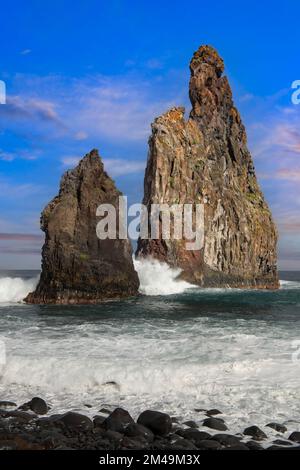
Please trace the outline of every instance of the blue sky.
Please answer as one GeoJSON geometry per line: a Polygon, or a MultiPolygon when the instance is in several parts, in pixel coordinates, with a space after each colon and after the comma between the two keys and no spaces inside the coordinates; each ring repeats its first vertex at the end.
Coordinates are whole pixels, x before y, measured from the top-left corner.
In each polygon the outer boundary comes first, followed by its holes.
{"type": "Polygon", "coordinates": [[[108,171],[132,202],[139,202],[142,196],[143,178],[150,124],[154,117],[176,104],[190,108],[188,97],[189,61],[194,51],[202,44],[214,45],[224,59],[236,103],[247,127],[249,144],[262,188],[271,207],[280,232],[280,269],[300,269],[300,193],[300,107],[291,103],[291,83],[300,78],[299,52],[300,38],[300,3],[295,1],[236,2],[172,1],[82,1],[0,1],[0,80],[5,81],[7,89],[7,105],[0,105],[0,269],[15,268],[39,268],[42,238],[39,229],[39,216],[44,205],[56,194],[61,174],[92,148],[98,148],[108,171]]]}

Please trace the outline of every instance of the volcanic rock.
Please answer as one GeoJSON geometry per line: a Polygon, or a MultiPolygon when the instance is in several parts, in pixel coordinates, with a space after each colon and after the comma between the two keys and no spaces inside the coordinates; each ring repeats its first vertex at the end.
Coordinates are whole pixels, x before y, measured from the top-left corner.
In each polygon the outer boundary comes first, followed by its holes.
{"type": "Polygon", "coordinates": [[[218,418],[214,418],[210,417],[212,418],[208,418],[203,421],[203,426],[209,427],[209,428],[221,431],[225,431],[228,429],[223,420],[218,418]]]}
{"type": "Polygon", "coordinates": [[[49,408],[46,402],[42,399],[38,397],[33,397],[32,400],[22,405],[22,406],[18,408],[25,411],[30,410],[37,414],[38,415],[43,415],[48,413],[49,408]]]}
{"type": "Polygon", "coordinates": [[[116,432],[122,433],[129,424],[133,424],[134,422],[133,418],[130,415],[127,411],[121,408],[117,408],[104,420],[103,425],[103,427],[108,430],[110,430],[116,432]]]}
{"type": "Polygon", "coordinates": [[[138,417],[137,423],[142,425],[151,430],[154,434],[161,435],[165,435],[171,432],[172,426],[172,422],[171,417],[167,414],[150,410],[146,410],[138,417]]]}
{"type": "Polygon", "coordinates": [[[116,208],[117,220],[119,212],[119,198],[121,194],[105,171],[97,150],[93,150],[81,160],[76,168],[65,173],[61,181],[59,194],[50,202],[44,210],[41,217],[41,228],[46,233],[46,238],[42,253],[42,273],[36,290],[25,298],[26,303],[49,304],[82,304],[95,303],[108,299],[127,297],[137,294],[139,285],[138,277],[133,265],[131,244],[128,239],[118,239],[118,229],[116,240],[110,239],[100,240],[96,233],[96,227],[100,219],[96,217],[96,210],[100,204],[111,204],[116,208]]]}
{"type": "Polygon", "coordinates": [[[300,432],[296,431],[294,432],[290,435],[288,439],[294,442],[300,443],[300,432]]]}
{"type": "Polygon", "coordinates": [[[251,426],[245,429],[243,433],[245,435],[251,436],[254,440],[262,440],[267,438],[266,434],[258,427],[254,425],[255,426],[251,426]]]}
{"type": "Polygon", "coordinates": [[[266,425],[266,426],[271,428],[278,432],[283,433],[285,433],[287,431],[287,427],[283,425],[278,423],[273,422],[266,425]]]}
{"type": "Polygon", "coordinates": [[[148,239],[141,236],[138,242],[137,255],[141,257],[151,256],[182,270],[180,277],[194,284],[206,287],[217,286],[268,288],[279,288],[277,269],[277,233],[270,211],[257,182],[253,161],[247,146],[246,132],[239,113],[233,102],[231,89],[227,78],[223,75],[224,64],[216,50],[209,46],[202,46],[194,54],[190,64],[191,74],[189,92],[192,108],[189,119],[185,120],[184,116],[185,110],[181,107],[175,107],[156,119],[152,125],[152,134],[149,140],[149,152],[144,184],[144,195],[143,204],[147,207],[150,221],[152,204],[165,204],[169,205],[192,204],[194,216],[193,231],[196,226],[195,215],[197,206],[201,204],[204,209],[204,223],[202,227],[204,235],[204,242],[202,247],[187,249],[186,243],[190,236],[176,237],[174,233],[175,217],[171,226],[171,234],[169,238],[164,236],[162,217],[160,217],[156,238],[148,239]]]}

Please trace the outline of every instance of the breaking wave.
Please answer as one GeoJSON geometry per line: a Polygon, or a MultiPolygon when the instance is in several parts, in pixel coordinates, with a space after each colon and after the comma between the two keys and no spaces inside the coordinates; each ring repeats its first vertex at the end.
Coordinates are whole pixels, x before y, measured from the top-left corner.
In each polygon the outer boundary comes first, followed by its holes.
{"type": "Polygon", "coordinates": [[[7,277],[2,277],[4,278],[0,278],[0,303],[13,303],[22,302],[25,297],[26,297],[28,293],[34,290],[38,282],[38,278],[27,279],[7,277]]]}
{"type": "Polygon", "coordinates": [[[188,289],[195,287],[191,284],[178,278],[182,270],[172,268],[166,263],[161,262],[152,258],[147,258],[145,259],[134,259],[134,265],[139,277],[140,283],[140,293],[150,296],[167,295],[178,294],[183,292],[188,289]]]}

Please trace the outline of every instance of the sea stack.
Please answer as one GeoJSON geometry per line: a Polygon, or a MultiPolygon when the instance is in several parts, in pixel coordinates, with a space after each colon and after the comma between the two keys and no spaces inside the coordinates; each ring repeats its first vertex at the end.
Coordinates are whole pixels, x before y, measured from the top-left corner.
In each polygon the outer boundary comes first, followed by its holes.
{"type": "Polygon", "coordinates": [[[181,277],[194,284],[206,287],[221,287],[278,288],[277,259],[277,232],[270,211],[258,184],[252,158],[247,146],[246,132],[239,113],[233,102],[231,89],[227,78],[223,75],[224,63],[214,48],[202,45],[194,54],[190,64],[191,75],[189,89],[192,108],[188,121],[184,117],[184,107],[173,108],[155,120],[152,126],[152,134],[149,140],[149,152],[144,184],[144,202],[150,214],[150,206],[154,203],[204,205],[204,247],[200,250],[190,251],[186,250],[185,240],[165,240],[160,237],[155,240],[139,239],[137,253],[138,257],[151,256],[183,270],[181,277]]]}
{"type": "Polygon", "coordinates": [[[97,207],[101,204],[111,204],[115,207],[118,215],[118,205],[120,193],[112,180],[104,170],[103,164],[97,150],[93,150],[83,158],[75,169],[66,172],[62,178],[59,193],[47,206],[44,210],[41,217],[41,228],[45,233],[46,237],[42,252],[42,273],[36,290],[25,299],[26,303],[49,304],[84,304],[95,303],[108,299],[124,298],[138,294],[139,281],[133,265],[131,244],[128,239],[101,240],[97,237],[96,228],[99,219],[96,215],[97,207]]]}

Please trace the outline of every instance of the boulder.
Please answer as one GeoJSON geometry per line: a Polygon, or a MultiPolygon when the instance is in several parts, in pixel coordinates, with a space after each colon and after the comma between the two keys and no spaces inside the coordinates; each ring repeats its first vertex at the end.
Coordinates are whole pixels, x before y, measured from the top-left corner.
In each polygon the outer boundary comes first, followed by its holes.
{"type": "Polygon", "coordinates": [[[84,415],[74,412],[67,412],[61,416],[54,418],[53,423],[57,424],[61,423],[67,427],[68,428],[76,430],[89,430],[93,428],[93,423],[90,418],[84,415]]]}
{"type": "Polygon", "coordinates": [[[300,443],[300,432],[293,432],[289,437],[288,439],[294,442],[300,443]]]}
{"type": "Polygon", "coordinates": [[[278,432],[283,433],[285,433],[287,431],[287,427],[282,424],[272,422],[272,423],[267,424],[266,426],[271,428],[278,432]]]}
{"type": "Polygon", "coordinates": [[[251,426],[247,428],[246,428],[243,433],[244,435],[248,435],[252,437],[255,440],[259,440],[257,441],[263,440],[267,438],[267,436],[259,427],[255,426],[251,426]]]}
{"type": "Polygon", "coordinates": [[[208,418],[203,421],[203,426],[204,426],[217,430],[221,431],[225,431],[228,429],[223,420],[222,420],[218,418],[208,418]]]}
{"type": "Polygon", "coordinates": [[[168,414],[160,412],[150,410],[146,410],[138,417],[137,423],[142,425],[148,428],[155,434],[163,436],[170,433],[172,429],[172,422],[171,418],[168,414]]]}
{"type": "Polygon", "coordinates": [[[125,431],[125,435],[129,437],[138,439],[141,438],[145,439],[148,442],[152,442],[154,439],[154,435],[152,431],[146,427],[140,424],[132,423],[126,427],[125,431]]]}
{"type": "Polygon", "coordinates": [[[121,408],[116,408],[103,422],[103,426],[105,429],[113,431],[122,433],[124,432],[126,427],[130,424],[134,424],[134,420],[133,419],[127,411],[121,408]]]}

